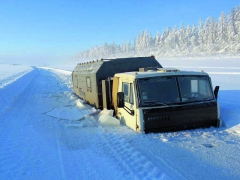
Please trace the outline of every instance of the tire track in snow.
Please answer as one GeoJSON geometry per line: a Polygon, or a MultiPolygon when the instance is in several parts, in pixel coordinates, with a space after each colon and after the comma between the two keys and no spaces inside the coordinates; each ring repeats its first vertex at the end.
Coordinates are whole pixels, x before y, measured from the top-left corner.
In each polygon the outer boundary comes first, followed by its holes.
{"type": "Polygon", "coordinates": [[[68,126],[65,121],[61,125],[59,133],[63,134],[62,135],[61,137],[61,141],[66,147],[66,151],[67,149],[68,153],[65,153],[62,157],[62,163],[65,169],[65,175],[66,179],[70,179],[74,180],[81,179],[81,180],[86,179],[86,180],[91,179],[98,179],[95,177],[100,177],[96,170],[93,166],[93,163],[97,160],[93,158],[90,157],[94,154],[91,150],[91,148],[87,148],[91,145],[90,137],[92,133],[90,129],[79,129],[75,126],[68,126]]]}
{"type": "Polygon", "coordinates": [[[77,126],[69,126],[63,123],[62,129],[63,135],[65,142],[65,144],[68,150],[68,155],[63,157],[63,162],[66,169],[66,175],[67,179],[77,179],[86,180],[90,179],[94,180],[103,179],[117,179],[121,180],[128,179],[134,179],[131,177],[127,176],[125,171],[119,167],[112,155],[114,152],[108,145],[103,137],[99,134],[98,127],[93,127],[77,128],[77,126]],[[73,172],[78,172],[78,176],[72,177],[73,172]],[[71,161],[68,160],[71,159],[71,161]]]}
{"type": "Polygon", "coordinates": [[[1,143],[0,158],[1,159],[0,166],[1,178],[6,179],[34,179],[37,177],[43,177],[43,179],[65,179],[63,166],[60,171],[58,166],[61,166],[62,149],[61,149],[59,140],[58,123],[55,119],[47,116],[42,113],[43,109],[51,107],[52,106],[47,103],[50,102],[48,97],[42,99],[43,95],[39,97],[35,95],[42,95],[43,91],[49,94],[56,91],[55,87],[58,87],[56,80],[50,77],[51,73],[35,69],[34,70],[21,78],[12,84],[3,89],[6,95],[13,93],[17,94],[16,95],[6,111],[3,112],[0,116],[0,138],[1,143]],[[20,91],[10,91],[9,86],[14,89],[14,87],[20,87],[20,91]],[[5,91],[9,89],[9,92],[5,91]],[[62,171],[63,175],[60,175],[62,171]]]}
{"type": "Polygon", "coordinates": [[[117,159],[118,163],[122,165],[125,168],[129,175],[134,177],[134,179],[170,179],[168,176],[157,167],[142,154],[129,144],[126,139],[120,136],[121,135],[114,132],[108,133],[107,134],[103,128],[98,128],[100,129],[100,133],[98,133],[106,139],[106,141],[105,142],[113,153],[113,156],[117,159]]]}
{"type": "Polygon", "coordinates": [[[55,124],[54,129],[56,137],[57,145],[57,150],[59,159],[59,163],[61,168],[62,178],[65,179],[66,179],[65,171],[63,165],[62,155],[61,150],[59,139],[60,139],[59,127],[55,127],[57,126],[55,124]]]}
{"type": "MultiPolygon", "coordinates": [[[[2,123],[0,128],[1,146],[1,155],[5,158],[1,162],[5,164],[0,164],[0,172],[1,168],[5,168],[4,175],[3,172],[1,177],[7,176],[5,177],[12,179],[17,179],[21,177],[29,178],[31,174],[28,169],[27,165],[30,165],[31,162],[28,161],[28,157],[24,155],[26,152],[31,153],[35,148],[31,149],[25,146],[31,139],[35,137],[34,132],[31,132],[32,137],[27,137],[24,130],[27,119],[28,115],[29,117],[29,112],[24,111],[28,106],[28,105],[31,100],[34,88],[29,88],[30,86],[34,86],[33,80],[36,76],[36,72],[34,71],[30,73],[19,79],[14,83],[10,85],[19,87],[19,84],[23,84],[24,81],[27,80],[25,85],[21,91],[16,96],[14,100],[14,106],[9,106],[8,110],[1,114],[0,119],[2,123]],[[19,112],[20,108],[18,107],[25,107],[20,110],[24,110],[19,112]]],[[[28,124],[28,128],[32,126],[31,124],[28,124]]],[[[41,161],[38,161],[39,165],[41,164],[41,161]]]]}

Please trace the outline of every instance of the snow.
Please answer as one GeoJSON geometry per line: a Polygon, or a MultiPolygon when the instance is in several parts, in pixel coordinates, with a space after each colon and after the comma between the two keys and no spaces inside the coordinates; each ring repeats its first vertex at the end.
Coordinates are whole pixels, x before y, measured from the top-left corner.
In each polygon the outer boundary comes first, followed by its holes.
{"type": "Polygon", "coordinates": [[[99,119],[99,124],[103,126],[108,126],[112,127],[116,126],[120,126],[120,121],[117,119],[111,116],[104,114],[100,116],[99,119]]]}
{"type": "Polygon", "coordinates": [[[71,71],[42,67],[26,67],[18,65],[18,71],[15,65],[0,65],[0,116],[0,179],[240,179],[240,173],[240,142],[239,138],[240,134],[240,86],[239,82],[240,74],[240,59],[221,59],[208,61],[204,59],[178,59],[174,60],[159,60],[164,67],[173,67],[183,70],[203,70],[211,75],[213,86],[220,85],[219,100],[223,124],[221,128],[200,129],[166,133],[160,133],[140,134],[125,126],[119,124],[118,120],[113,117],[113,112],[105,109],[101,112],[85,103],[73,94],[71,80],[71,71]]]}
{"type": "Polygon", "coordinates": [[[20,65],[15,64],[15,65],[4,64],[0,64],[0,70],[1,68],[0,75],[0,89],[3,88],[9,84],[13,83],[15,81],[19,78],[26,74],[32,70],[32,68],[28,66],[20,65]]]}
{"type": "MultiPolygon", "coordinates": [[[[40,68],[53,71],[57,73],[68,75],[72,74],[71,73],[70,71],[59,69],[48,67],[38,67],[40,68]]],[[[60,67],[62,67],[61,65],[60,67]]]]}

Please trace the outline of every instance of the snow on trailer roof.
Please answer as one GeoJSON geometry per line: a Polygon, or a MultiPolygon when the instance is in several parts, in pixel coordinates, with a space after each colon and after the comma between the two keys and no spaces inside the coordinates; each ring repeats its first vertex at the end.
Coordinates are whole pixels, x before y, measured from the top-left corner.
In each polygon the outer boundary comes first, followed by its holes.
{"type": "MultiPolygon", "coordinates": [[[[204,76],[208,76],[208,74],[202,71],[201,72],[191,71],[169,71],[163,72],[165,71],[148,71],[142,72],[136,71],[134,72],[128,72],[115,74],[115,76],[120,77],[128,77],[136,79],[139,78],[151,77],[162,76],[176,76],[189,75],[204,76]]],[[[166,69],[165,68],[162,68],[162,69],[166,69]]],[[[166,68],[167,69],[169,69],[170,68],[166,68]]]]}

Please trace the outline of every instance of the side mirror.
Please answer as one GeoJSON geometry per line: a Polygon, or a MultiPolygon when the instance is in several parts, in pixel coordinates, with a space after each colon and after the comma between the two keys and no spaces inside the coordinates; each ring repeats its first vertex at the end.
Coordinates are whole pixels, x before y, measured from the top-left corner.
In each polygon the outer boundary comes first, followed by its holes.
{"type": "Polygon", "coordinates": [[[117,107],[119,108],[123,108],[125,104],[124,103],[124,93],[122,92],[118,92],[117,95],[117,107]]]}
{"type": "Polygon", "coordinates": [[[219,88],[221,87],[217,86],[216,86],[214,90],[214,93],[216,100],[218,97],[219,88]]]}

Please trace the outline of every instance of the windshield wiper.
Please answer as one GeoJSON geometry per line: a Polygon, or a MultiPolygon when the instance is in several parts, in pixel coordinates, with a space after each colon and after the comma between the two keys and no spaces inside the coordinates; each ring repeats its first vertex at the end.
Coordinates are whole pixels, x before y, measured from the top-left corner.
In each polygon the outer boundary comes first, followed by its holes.
{"type": "Polygon", "coordinates": [[[153,101],[143,101],[143,103],[149,103],[151,105],[161,105],[165,106],[170,107],[170,106],[164,103],[159,102],[161,101],[155,100],[151,100],[153,101]]]}
{"type": "Polygon", "coordinates": [[[212,98],[206,98],[201,100],[205,101],[209,101],[214,99],[212,98]]]}
{"type": "Polygon", "coordinates": [[[204,98],[206,99],[202,99],[199,101],[204,102],[205,102],[213,100],[213,98],[204,98]]]}
{"type": "Polygon", "coordinates": [[[183,101],[186,102],[204,102],[209,101],[214,99],[211,98],[199,99],[195,97],[191,97],[190,99],[189,97],[187,101],[183,101]]]}
{"type": "Polygon", "coordinates": [[[197,97],[189,97],[187,98],[188,100],[187,101],[197,100],[197,97]]]}

